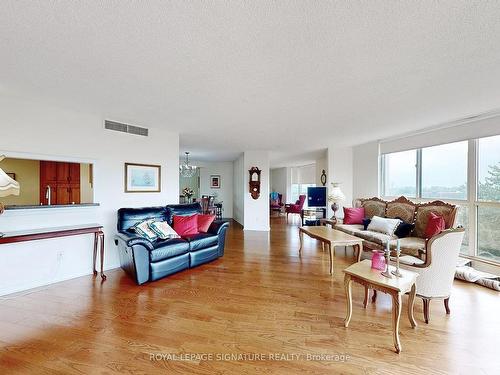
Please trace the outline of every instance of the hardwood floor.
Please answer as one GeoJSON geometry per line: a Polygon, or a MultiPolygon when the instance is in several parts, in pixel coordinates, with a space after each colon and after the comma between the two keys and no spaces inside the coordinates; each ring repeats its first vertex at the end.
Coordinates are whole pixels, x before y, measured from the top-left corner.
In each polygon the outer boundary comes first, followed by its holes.
{"type": "MultiPolygon", "coordinates": [[[[252,373],[314,374],[325,373],[370,374],[500,374],[498,350],[500,331],[500,298],[498,293],[475,285],[456,281],[450,303],[451,315],[446,315],[442,302],[434,301],[431,305],[431,321],[427,326],[423,321],[421,299],[416,300],[417,329],[413,330],[404,315],[401,320],[400,334],[403,351],[399,355],[394,352],[391,329],[391,304],[389,296],[380,293],[376,302],[363,309],[364,288],[353,283],[353,314],[349,328],[344,328],[345,300],[342,269],[355,261],[350,250],[337,249],[333,276],[329,276],[329,256],[314,239],[305,238],[303,256],[298,256],[298,232],[296,224],[286,225],[283,218],[272,218],[272,232],[243,232],[236,224],[229,229],[225,256],[216,261],[143,286],[137,286],[119,269],[107,272],[108,280],[102,284],[91,277],[82,277],[31,291],[0,298],[0,374],[122,374],[187,373],[202,374],[225,373],[237,374],[252,373]],[[160,355],[211,353],[215,360],[195,358],[189,361],[163,360],[160,355]],[[249,360],[217,360],[220,353],[255,356],[249,360]],[[333,360],[335,355],[346,356],[344,361],[333,360]],[[269,360],[271,354],[282,360],[269,360]],[[151,354],[160,357],[151,361],[151,354]]],[[[402,301],[405,310],[407,301],[406,296],[402,301]]]]}

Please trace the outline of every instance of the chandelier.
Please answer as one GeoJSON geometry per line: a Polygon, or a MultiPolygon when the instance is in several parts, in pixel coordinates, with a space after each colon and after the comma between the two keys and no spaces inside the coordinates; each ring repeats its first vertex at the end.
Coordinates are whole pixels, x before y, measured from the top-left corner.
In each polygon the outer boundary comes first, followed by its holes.
{"type": "Polygon", "coordinates": [[[179,172],[182,177],[188,178],[192,177],[196,174],[197,170],[197,166],[190,165],[189,158],[189,152],[185,152],[186,156],[185,157],[185,161],[181,163],[180,164],[179,168],[179,172]]]}

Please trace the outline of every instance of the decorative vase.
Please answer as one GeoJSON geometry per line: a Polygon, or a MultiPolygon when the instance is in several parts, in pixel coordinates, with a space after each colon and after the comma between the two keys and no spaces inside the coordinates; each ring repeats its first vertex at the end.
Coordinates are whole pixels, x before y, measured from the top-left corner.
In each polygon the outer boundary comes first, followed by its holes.
{"type": "Polygon", "coordinates": [[[337,211],[339,207],[337,203],[335,202],[331,204],[331,208],[333,212],[333,215],[331,219],[336,219],[336,211],[337,211]]]}
{"type": "Polygon", "coordinates": [[[379,251],[377,250],[373,250],[372,253],[371,268],[374,269],[381,270],[385,270],[386,266],[386,262],[384,256],[384,252],[379,251]]]}

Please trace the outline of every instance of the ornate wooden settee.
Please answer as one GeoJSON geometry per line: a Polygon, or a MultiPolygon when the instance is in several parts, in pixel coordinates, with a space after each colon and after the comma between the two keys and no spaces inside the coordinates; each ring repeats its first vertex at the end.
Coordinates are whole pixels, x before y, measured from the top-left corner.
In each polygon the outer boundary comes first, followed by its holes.
{"type": "MultiPolygon", "coordinates": [[[[444,217],[446,229],[455,227],[458,206],[443,202],[438,200],[424,203],[415,203],[409,200],[406,197],[402,196],[392,201],[386,201],[379,198],[358,199],[354,201],[354,207],[364,207],[365,211],[365,217],[370,219],[374,216],[393,218],[401,218],[404,222],[416,224],[414,228],[408,237],[400,239],[401,250],[402,254],[409,255],[421,259],[425,258],[427,243],[429,239],[425,238],[425,232],[427,225],[430,211],[444,217]]],[[[363,225],[355,224],[337,224],[334,228],[344,232],[364,239],[363,244],[365,250],[379,249],[383,249],[389,240],[391,248],[396,248],[397,236],[389,236],[385,234],[364,229],[363,225]]]]}

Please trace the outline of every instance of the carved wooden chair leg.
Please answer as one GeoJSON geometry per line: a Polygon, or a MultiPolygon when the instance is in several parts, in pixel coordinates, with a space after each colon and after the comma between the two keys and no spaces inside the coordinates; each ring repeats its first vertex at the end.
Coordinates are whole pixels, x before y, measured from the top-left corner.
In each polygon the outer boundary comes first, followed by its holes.
{"type": "Polygon", "coordinates": [[[429,322],[429,312],[430,302],[431,300],[427,298],[423,298],[423,305],[424,319],[426,324],[430,323],[429,322]]]}
{"type": "Polygon", "coordinates": [[[374,288],[372,298],[372,303],[375,303],[377,298],[377,292],[374,288]]]}
{"type": "Polygon", "coordinates": [[[449,299],[451,297],[449,297],[445,299],[444,300],[444,304],[447,316],[448,315],[450,314],[449,302],[449,299]]]}

